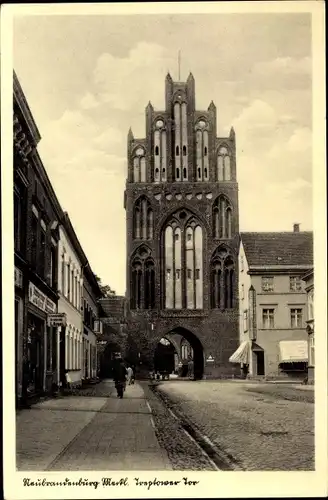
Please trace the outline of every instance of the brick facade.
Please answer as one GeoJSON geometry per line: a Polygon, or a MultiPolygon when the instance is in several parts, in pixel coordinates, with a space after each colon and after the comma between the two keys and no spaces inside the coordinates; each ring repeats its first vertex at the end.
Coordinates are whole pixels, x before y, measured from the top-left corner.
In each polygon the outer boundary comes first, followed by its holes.
{"type": "Polygon", "coordinates": [[[52,328],[48,327],[46,321],[47,313],[56,312],[58,299],[56,272],[57,266],[56,249],[59,237],[58,225],[62,212],[55,195],[37,150],[37,144],[41,138],[18,80],[14,73],[13,97],[14,147],[14,203],[15,267],[20,277],[15,283],[16,353],[16,387],[18,399],[27,394],[50,392],[57,379],[58,360],[56,344],[56,335],[52,328]]]}
{"type": "Polygon", "coordinates": [[[195,85],[193,77],[189,75],[186,83],[174,82],[168,74],[165,86],[166,111],[155,111],[149,102],[146,111],[146,139],[135,139],[130,129],[128,137],[128,173],[124,201],[126,211],[127,249],[127,298],[129,334],[137,344],[141,329],[148,342],[148,351],[152,353],[160,339],[177,329],[181,332],[197,352],[203,363],[200,376],[223,376],[233,373],[234,367],[227,361],[238,345],[238,261],[237,257],[239,240],[238,191],[236,176],[236,159],[235,136],[232,128],[229,137],[222,138],[216,136],[216,108],[212,101],[207,111],[196,111],[195,106],[195,85]],[[196,217],[203,230],[202,270],[203,274],[203,309],[166,309],[163,289],[165,280],[163,267],[164,253],[163,228],[170,215],[180,209],[187,210],[196,217]],[[143,244],[147,245],[155,264],[155,302],[153,310],[131,309],[131,289],[132,281],[131,259],[134,253],[143,244]],[[235,267],[233,286],[233,307],[228,309],[211,309],[210,292],[210,263],[213,253],[223,243],[231,252],[235,267]],[[187,180],[177,181],[174,165],[174,132],[173,105],[175,96],[180,97],[180,92],[187,105],[187,180]],[[134,211],[135,203],[142,194],[146,196],[153,212],[153,238],[143,242],[134,238],[134,211]],[[231,234],[229,239],[219,239],[213,235],[213,205],[219,195],[226,195],[232,206],[231,234]],[[165,124],[166,136],[166,182],[155,182],[154,173],[154,123],[160,119],[165,124]],[[206,121],[208,133],[208,180],[197,181],[195,125],[200,119],[206,121]],[[217,159],[218,149],[223,145],[229,149],[231,174],[229,180],[217,181],[217,159]],[[145,149],[146,167],[146,175],[145,182],[134,182],[133,157],[135,150],[141,146],[145,149]],[[209,364],[205,361],[211,355],[215,361],[209,364]]]}

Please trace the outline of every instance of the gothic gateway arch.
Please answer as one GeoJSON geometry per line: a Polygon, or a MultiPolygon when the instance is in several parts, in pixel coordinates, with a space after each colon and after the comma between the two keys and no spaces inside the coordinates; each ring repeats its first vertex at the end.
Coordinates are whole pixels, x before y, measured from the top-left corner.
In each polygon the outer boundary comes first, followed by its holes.
{"type": "Polygon", "coordinates": [[[186,82],[174,82],[168,73],[165,82],[165,110],[156,111],[150,102],[146,108],[146,137],[141,139],[134,137],[130,128],[128,135],[128,170],[124,200],[126,215],[127,247],[127,273],[128,325],[129,333],[137,341],[141,334],[146,341],[148,352],[152,352],[161,338],[171,331],[189,332],[195,346],[202,346],[201,350],[197,348],[199,377],[218,377],[232,374],[235,368],[228,360],[238,346],[238,262],[237,258],[238,240],[238,186],[236,176],[236,155],[235,134],[232,128],[228,137],[217,136],[216,108],[212,100],[207,110],[197,110],[195,106],[195,82],[191,73],[186,82]]]}

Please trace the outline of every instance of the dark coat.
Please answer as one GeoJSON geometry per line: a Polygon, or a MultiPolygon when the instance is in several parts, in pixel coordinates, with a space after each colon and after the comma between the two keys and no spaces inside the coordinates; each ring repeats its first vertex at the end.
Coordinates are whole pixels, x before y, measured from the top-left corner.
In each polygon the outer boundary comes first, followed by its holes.
{"type": "Polygon", "coordinates": [[[113,373],[113,377],[114,381],[119,381],[121,382],[126,380],[127,371],[123,363],[120,363],[114,368],[113,373]]]}

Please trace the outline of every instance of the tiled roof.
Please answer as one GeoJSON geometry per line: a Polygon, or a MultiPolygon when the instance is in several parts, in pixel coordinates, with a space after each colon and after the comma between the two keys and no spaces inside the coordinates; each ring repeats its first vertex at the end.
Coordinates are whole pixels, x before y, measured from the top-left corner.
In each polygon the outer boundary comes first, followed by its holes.
{"type": "Polygon", "coordinates": [[[112,297],[108,297],[100,299],[100,303],[103,310],[105,314],[105,316],[110,317],[120,318],[124,317],[125,313],[125,301],[126,301],[125,297],[121,296],[114,296],[112,297]]]}
{"type": "Polygon", "coordinates": [[[241,237],[248,264],[250,266],[292,266],[296,265],[301,266],[313,265],[313,233],[305,231],[303,232],[247,232],[241,233],[241,237]]]}

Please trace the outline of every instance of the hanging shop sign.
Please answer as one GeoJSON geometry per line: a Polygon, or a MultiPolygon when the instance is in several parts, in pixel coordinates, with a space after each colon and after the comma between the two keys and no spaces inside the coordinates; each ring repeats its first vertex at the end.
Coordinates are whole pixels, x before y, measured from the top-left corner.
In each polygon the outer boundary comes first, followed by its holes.
{"type": "Polygon", "coordinates": [[[59,327],[64,327],[66,326],[67,316],[66,318],[66,313],[52,313],[47,315],[47,322],[48,326],[59,327]]]}
{"type": "Polygon", "coordinates": [[[29,286],[29,301],[35,306],[39,309],[45,312],[54,313],[56,309],[56,304],[51,300],[32,283],[30,281],[29,286]]]}
{"type": "Polygon", "coordinates": [[[14,278],[15,286],[21,288],[23,288],[23,274],[21,270],[16,267],[14,269],[14,278]]]}

